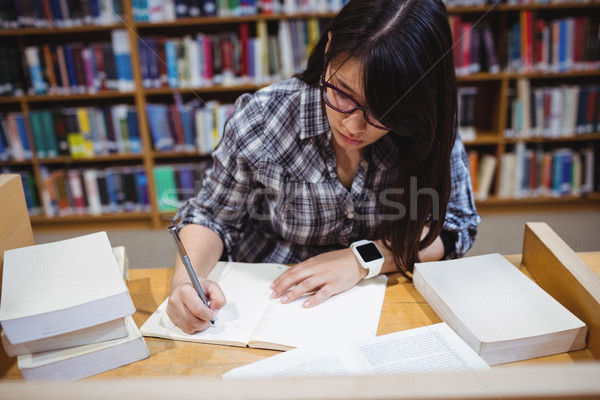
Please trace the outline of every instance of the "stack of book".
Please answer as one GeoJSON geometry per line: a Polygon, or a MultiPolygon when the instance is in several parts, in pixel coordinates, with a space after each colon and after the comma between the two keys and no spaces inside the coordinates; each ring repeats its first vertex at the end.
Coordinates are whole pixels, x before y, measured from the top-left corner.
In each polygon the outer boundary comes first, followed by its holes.
{"type": "Polygon", "coordinates": [[[26,380],[77,380],[149,357],[149,351],[131,315],[136,311],[124,280],[127,276],[126,259],[123,249],[112,250],[105,231],[66,240],[5,251],[0,309],[0,323],[3,329],[2,342],[5,350],[9,356],[18,356],[18,365],[26,380]]]}

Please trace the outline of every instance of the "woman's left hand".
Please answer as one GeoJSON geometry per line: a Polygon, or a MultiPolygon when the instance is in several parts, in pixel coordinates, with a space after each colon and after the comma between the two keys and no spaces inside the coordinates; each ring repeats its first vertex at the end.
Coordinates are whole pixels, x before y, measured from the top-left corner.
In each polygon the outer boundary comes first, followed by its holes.
{"type": "Polygon", "coordinates": [[[293,301],[305,294],[314,291],[314,294],[304,301],[303,306],[308,307],[315,306],[330,297],[346,290],[356,285],[362,278],[366,276],[368,271],[359,264],[351,249],[343,249],[324,253],[302,262],[292,267],[277,278],[271,285],[273,291],[272,298],[281,297],[281,303],[288,303],[293,301]]]}

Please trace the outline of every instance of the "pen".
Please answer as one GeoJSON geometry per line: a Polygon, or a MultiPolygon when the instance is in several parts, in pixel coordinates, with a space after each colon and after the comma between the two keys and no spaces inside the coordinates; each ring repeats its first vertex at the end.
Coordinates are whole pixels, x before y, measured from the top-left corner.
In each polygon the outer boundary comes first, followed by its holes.
{"type": "MultiPolygon", "coordinates": [[[[184,246],[179,236],[177,228],[175,226],[171,225],[168,229],[175,244],[178,253],[183,263],[194,288],[205,305],[209,307],[206,297],[202,289],[195,272],[192,266],[184,246]]],[[[210,322],[214,327],[214,319],[211,319],[210,322]]]]}

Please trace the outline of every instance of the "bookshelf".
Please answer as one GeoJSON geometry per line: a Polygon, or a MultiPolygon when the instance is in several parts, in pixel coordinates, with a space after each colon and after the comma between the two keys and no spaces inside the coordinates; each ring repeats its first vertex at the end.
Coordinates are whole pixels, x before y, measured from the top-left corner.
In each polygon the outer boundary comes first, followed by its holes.
{"type": "MultiPolygon", "coordinates": [[[[123,90],[102,90],[94,93],[48,94],[23,93],[17,96],[0,96],[1,113],[21,113],[24,117],[29,143],[35,143],[28,117],[33,112],[63,107],[67,108],[123,105],[133,112],[139,135],[139,152],[132,153],[100,154],[81,158],[65,154],[41,157],[34,151],[29,160],[0,159],[0,167],[17,172],[28,171],[37,192],[40,212],[30,217],[35,229],[58,229],[78,227],[140,227],[157,228],[166,226],[174,214],[157,203],[157,188],[165,183],[156,180],[155,167],[196,165],[209,159],[209,152],[196,149],[158,150],[152,130],[152,119],[147,117],[148,105],[174,105],[174,96],[180,96],[184,105],[196,98],[231,103],[242,93],[253,92],[270,83],[268,76],[255,80],[238,80],[226,83],[193,85],[187,80],[176,87],[148,84],[143,59],[149,55],[140,53],[139,39],[156,38],[163,40],[184,41],[185,37],[199,33],[218,36],[225,32],[240,34],[240,26],[245,24],[253,38],[262,28],[270,35],[277,35],[282,22],[318,20],[321,25],[334,16],[333,12],[303,12],[211,17],[198,17],[155,22],[137,21],[131,0],[122,0],[122,19],[103,25],[87,25],[67,27],[33,27],[0,30],[0,45],[11,43],[22,55],[27,46],[42,46],[46,43],[89,42],[110,41],[112,32],[119,30],[126,33],[131,63],[131,88],[123,90]],[[82,211],[50,216],[42,194],[47,191],[44,175],[62,169],[67,174],[72,169],[82,171],[87,169],[120,173],[121,169],[144,173],[147,197],[144,207],[121,208],[116,212],[103,209],[92,214],[82,211]]],[[[587,207],[600,208],[600,196],[597,177],[590,193],[500,196],[504,155],[515,151],[518,146],[526,150],[591,149],[595,159],[595,171],[597,176],[600,142],[600,130],[578,134],[572,133],[555,137],[532,135],[524,137],[506,137],[507,115],[511,105],[507,95],[516,89],[518,81],[527,80],[532,88],[568,85],[592,86],[597,84],[600,73],[598,68],[560,72],[522,71],[507,68],[510,40],[505,33],[526,13],[547,21],[567,17],[587,16],[597,24],[600,1],[570,3],[513,5],[509,4],[466,6],[447,4],[452,26],[453,17],[476,26],[484,22],[492,33],[499,71],[490,72],[490,66],[483,65],[481,70],[458,74],[460,88],[476,88],[476,110],[471,122],[471,138],[464,138],[465,147],[471,154],[495,156],[496,161],[492,171],[489,193],[476,203],[480,211],[501,211],[505,209],[557,209],[587,207]]]]}

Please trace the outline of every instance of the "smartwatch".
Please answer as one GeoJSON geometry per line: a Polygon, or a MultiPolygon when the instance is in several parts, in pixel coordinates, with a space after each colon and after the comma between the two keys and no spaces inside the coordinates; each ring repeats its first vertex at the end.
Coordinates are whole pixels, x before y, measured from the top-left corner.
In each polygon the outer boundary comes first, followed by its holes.
{"type": "Polygon", "coordinates": [[[362,240],[352,243],[350,246],[354,254],[363,268],[369,271],[364,279],[372,278],[380,273],[383,265],[384,257],[374,242],[369,240],[362,240]]]}

